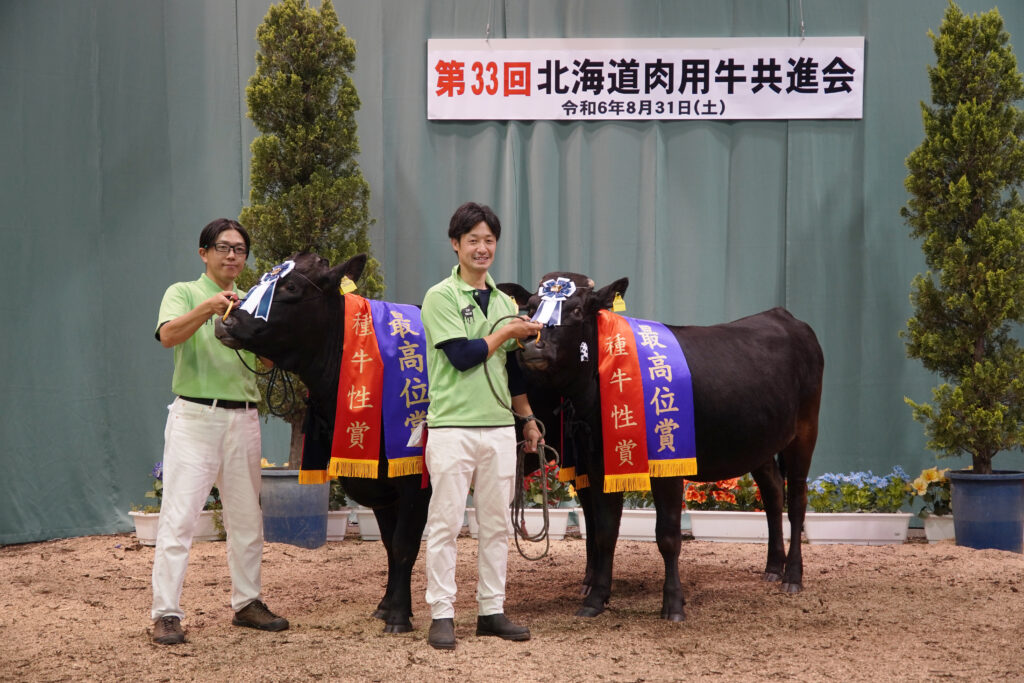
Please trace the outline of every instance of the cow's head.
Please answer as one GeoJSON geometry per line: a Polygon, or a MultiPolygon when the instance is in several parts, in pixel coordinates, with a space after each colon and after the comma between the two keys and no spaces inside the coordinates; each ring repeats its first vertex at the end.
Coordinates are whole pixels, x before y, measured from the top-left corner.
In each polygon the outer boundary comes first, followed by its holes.
{"type": "Polygon", "coordinates": [[[530,381],[555,389],[567,389],[586,377],[597,374],[597,311],[611,307],[615,295],[625,293],[629,279],[622,278],[601,289],[595,289],[593,281],[578,273],[554,272],[543,277],[537,291],[530,296],[527,305],[527,313],[533,316],[542,305],[544,298],[540,293],[546,282],[567,278],[575,287],[575,291],[562,301],[559,324],[545,326],[538,337],[525,342],[520,355],[520,362],[530,381]]]}
{"type": "MultiPolygon", "coordinates": [[[[246,299],[224,319],[216,318],[216,337],[228,347],[247,350],[269,359],[281,368],[301,374],[313,360],[322,357],[325,347],[329,345],[327,334],[329,327],[337,325],[340,334],[340,321],[343,314],[339,284],[344,276],[355,282],[362,273],[367,259],[366,254],[360,254],[333,268],[326,260],[313,253],[301,252],[292,257],[295,266],[274,283],[266,319],[242,309],[246,299]]],[[[253,295],[255,288],[248,295],[253,295]]]]}

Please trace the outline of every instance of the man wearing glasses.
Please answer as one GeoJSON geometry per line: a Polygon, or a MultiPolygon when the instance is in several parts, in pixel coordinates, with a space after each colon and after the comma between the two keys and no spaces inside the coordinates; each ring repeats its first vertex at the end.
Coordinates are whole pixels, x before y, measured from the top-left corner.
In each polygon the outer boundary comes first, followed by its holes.
{"type": "Polygon", "coordinates": [[[251,239],[243,225],[223,217],[210,223],[201,231],[198,254],[207,268],[198,280],[173,284],[166,290],[160,306],[156,336],[165,348],[174,348],[174,370],[171,388],[177,396],[169,407],[163,458],[163,489],[152,576],[153,596],[151,617],[154,621],[153,641],[162,645],[185,642],[180,602],[185,572],[197,520],[214,484],[220,491],[227,539],[227,557],[232,583],[233,624],[269,631],[288,629],[287,620],[272,613],[262,601],[260,576],[263,545],[262,517],[259,502],[261,475],[261,441],[256,402],[260,399],[255,379],[231,350],[215,339],[213,317],[222,315],[240,299],[234,283],[245,264],[251,239]]]}

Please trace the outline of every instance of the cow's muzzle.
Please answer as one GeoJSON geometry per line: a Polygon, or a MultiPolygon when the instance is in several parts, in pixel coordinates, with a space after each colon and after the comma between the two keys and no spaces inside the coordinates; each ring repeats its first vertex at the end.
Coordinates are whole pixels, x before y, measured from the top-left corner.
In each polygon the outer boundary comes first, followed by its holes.
{"type": "Polygon", "coordinates": [[[550,364],[548,359],[544,354],[542,341],[532,339],[523,344],[523,348],[520,352],[520,362],[527,370],[541,372],[547,370],[550,364]]]}
{"type": "Polygon", "coordinates": [[[214,332],[217,339],[224,345],[229,348],[237,350],[242,349],[242,345],[240,341],[233,337],[230,332],[230,326],[234,319],[230,318],[226,321],[219,317],[216,317],[214,322],[215,328],[214,332]]]}

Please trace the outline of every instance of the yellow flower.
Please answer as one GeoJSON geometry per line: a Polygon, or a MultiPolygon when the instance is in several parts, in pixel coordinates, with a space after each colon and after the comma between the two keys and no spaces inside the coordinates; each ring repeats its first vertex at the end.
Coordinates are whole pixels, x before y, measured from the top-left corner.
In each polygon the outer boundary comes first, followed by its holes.
{"type": "Polygon", "coordinates": [[[268,468],[277,467],[276,464],[269,462],[266,458],[262,458],[261,461],[261,468],[268,468]]]}
{"type": "Polygon", "coordinates": [[[914,480],[911,485],[914,490],[916,495],[923,496],[927,493],[928,485],[928,481],[925,480],[923,476],[914,480]]]}
{"type": "Polygon", "coordinates": [[[577,496],[576,491],[573,485],[569,483],[568,488],[568,493],[570,498],[576,498],[577,496]]]}
{"type": "Polygon", "coordinates": [[[921,479],[928,483],[933,482],[939,481],[944,477],[939,472],[937,467],[933,467],[928,469],[923,470],[921,474],[921,479]]]}

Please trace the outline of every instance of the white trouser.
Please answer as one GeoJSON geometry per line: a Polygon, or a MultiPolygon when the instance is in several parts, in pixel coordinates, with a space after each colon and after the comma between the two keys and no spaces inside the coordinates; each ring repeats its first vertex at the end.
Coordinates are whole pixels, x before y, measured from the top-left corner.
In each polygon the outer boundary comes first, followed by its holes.
{"type": "Polygon", "coordinates": [[[479,615],[484,616],[503,612],[508,551],[509,506],[512,500],[516,455],[516,442],[514,426],[491,428],[438,428],[429,430],[425,456],[432,489],[427,522],[426,566],[427,584],[426,597],[433,619],[453,618],[456,589],[456,539],[462,527],[468,493],[472,483],[474,503],[479,524],[477,601],[479,615]]]}
{"type": "Polygon", "coordinates": [[[263,532],[259,495],[261,480],[261,446],[258,412],[254,409],[229,409],[201,405],[177,398],[168,408],[163,459],[163,489],[152,576],[153,598],[151,615],[154,620],[166,616],[183,617],[180,601],[189,553],[199,515],[214,484],[218,485],[223,505],[223,520],[227,535],[227,557],[232,583],[231,607],[235,612],[260,597],[263,532]]]}

